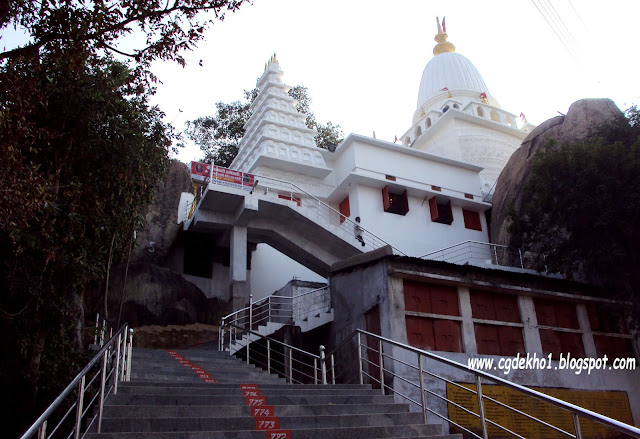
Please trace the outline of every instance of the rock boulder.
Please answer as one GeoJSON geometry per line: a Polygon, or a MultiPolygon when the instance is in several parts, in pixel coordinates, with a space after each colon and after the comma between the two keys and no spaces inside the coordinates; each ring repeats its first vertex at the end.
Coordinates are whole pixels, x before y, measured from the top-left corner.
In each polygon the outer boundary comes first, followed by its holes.
{"type": "Polygon", "coordinates": [[[597,127],[613,119],[624,117],[622,113],[610,99],[583,99],[572,104],[566,116],[558,116],[548,120],[540,125],[526,137],[519,149],[514,152],[498,179],[493,197],[491,239],[493,243],[510,246],[510,237],[508,231],[509,222],[505,219],[510,206],[519,211],[523,206],[523,192],[531,174],[531,165],[536,152],[542,148],[549,139],[556,138],[559,144],[569,141],[576,141],[584,139],[597,127]]]}
{"type": "MultiPolygon", "coordinates": [[[[186,280],[180,275],[168,269],[145,263],[130,264],[127,277],[126,286],[122,309],[121,323],[127,322],[134,327],[149,325],[181,325],[197,323],[204,323],[208,320],[209,308],[207,298],[197,286],[186,280]]],[[[109,317],[115,324],[118,315],[123,288],[124,272],[124,267],[120,266],[112,275],[109,294],[109,317]]]]}
{"type": "Polygon", "coordinates": [[[136,244],[132,251],[131,262],[142,262],[162,265],[176,239],[181,226],[178,222],[178,209],[182,192],[193,193],[193,187],[188,166],[174,159],[170,164],[166,177],[157,187],[153,202],[143,212],[145,223],[142,230],[137,232],[136,244]]]}

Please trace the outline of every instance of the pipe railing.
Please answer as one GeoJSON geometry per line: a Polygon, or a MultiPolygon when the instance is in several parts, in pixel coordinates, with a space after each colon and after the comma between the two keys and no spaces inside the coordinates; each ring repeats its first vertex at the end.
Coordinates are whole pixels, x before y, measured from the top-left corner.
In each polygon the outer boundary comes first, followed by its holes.
{"type": "Polygon", "coordinates": [[[502,245],[468,240],[439,250],[437,250],[421,256],[419,258],[443,261],[456,264],[477,263],[492,265],[515,267],[525,269],[534,267],[533,255],[529,252],[523,252],[519,249],[509,247],[502,245]]]}
{"type": "Polygon", "coordinates": [[[105,338],[108,332],[108,335],[109,340],[113,335],[116,329],[107,318],[103,316],[99,311],[96,315],[95,329],[94,336],[94,345],[96,346],[103,347],[105,338]]]}
{"type": "Polygon", "coordinates": [[[323,312],[327,312],[331,309],[329,285],[292,296],[286,296],[272,295],[254,302],[250,294],[250,305],[221,318],[219,332],[219,350],[223,350],[223,342],[227,323],[231,323],[236,326],[248,329],[254,329],[261,325],[265,325],[269,322],[287,324],[296,324],[316,314],[323,312]]]}
{"type": "MultiPolygon", "coordinates": [[[[244,187],[244,189],[267,196],[294,203],[299,207],[303,207],[300,212],[317,223],[328,225],[330,230],[339,237],[357,247],[368,251],[389,245],[395,254],[404,256],[405,254],[365,228],[352,220],[318,198],[293,183],[261,175],[244,173],[240,171],[234,171],[239,173],[238,181],[250,180],[254,182],[253,187],[244,187]]],[[[217,178],[213,173],[209,183],[224,186],[228,183],[217,178]]]]}
{"type": "Polygon", "coordinates": [[[133,330],[125,323],[110,339],[106,341],[100,350],[78,374],[44,412],[19,439],[26,439],[35,436],[39,439],[48,439],[65,428],[70,420],[70,415],[75,414],[75,418],[70,432],[65,431],[60,437],[64,437],[78,439],[85,436],[96,423],[94,432],[101,433],[104,402],[109,393],[117,394],[119,381],[130,381],[133,330]],[[59,414],[59,409],[67,411],[58,416],[59,420],[48,433],[48,421],[59,414]],[[97,411],[91,418],[89,413],[95,407],[97,411]]]}
{"type": "MultiPolygon", "coordinates": [[[[244,355],[246,362],[262,367],[269,373],[274,373],[286,379],[286,383],[293,384],[313,383],[318,384],[327,384],[327,378],[324,351],[324,346],[319,346],[319,354],[314,354],[246,328],[237,326],[229,322],[226,326],[230,346],[234,341],[234,337],[243,337],[247,344],[246,348],[237,351],[240,355],[244,355]]],[[[234,354],[230,349],[230,355],[234,354]]]]}
{"type": "MultiPolygon", "coordinates": [[[[600,424],[635,438],[640,438],[640,429],[518,384],[432,353],[361,330],[356,330],[326,357],[325,363],[330,362],[326,368],[332,382],[336,382],[336,358],[349,355],[348,348],[355,349],[358,366],[357,378],[361,384],[368,381],[375,386],[379,386],[383,394],[391,393],[419,407],[423,415],[424,423],[427,423],[427,413],[432,414],[476,438],[487,439],[490,425],[516,437],[525,437],[500,424],[497,419],[488,419],[484,408],[487,401],[536,423],[560,435],[578,439],[582,439],[581,420],[586,419],[600,424]],[[507,388],[555,407],[569,413],[572,421],[573,433],[565,430],[496,399],[483,394],[482,387],[487,381],[507,388]],[[425,386],[425,377],[431,380],[437,380],[471,393],[477,401],[477,413],[425,386]],[[433,409],[434,404],[427,403],[427,397],[444,402],[445,406],[454,407],[478,419],[479,430],[473,431],[473,426],[464,426],[454,421],[445,413],[439,413],[433,409]],[[433,360],[441,366],[447,366],[467,373],[473,388],[466,387],[437,374],[424,364],[426,360],[433,360]],[[416,391],[403,393],[395,388],[406,387],[389,384],[389,378],[397,380],[416,391]],[[413,362],[406,358],[414,358],[413,362]]],[[[349,367],[342,368],[355,370],[355,365],[349,367]]]]}

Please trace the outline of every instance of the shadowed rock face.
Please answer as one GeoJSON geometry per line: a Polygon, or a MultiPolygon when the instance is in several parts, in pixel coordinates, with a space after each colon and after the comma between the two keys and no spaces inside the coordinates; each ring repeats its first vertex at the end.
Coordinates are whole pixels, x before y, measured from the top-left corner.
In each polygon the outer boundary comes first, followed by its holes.
{"type": "MultiPolygon", "coordinates": [[[[208,303],[205,295],[197,286],[189,282],[173,271],[150,264],[142,264],[138,263],[130,265],[126,283],[126,287],[121,319],[121,323],[126,321],[133,327],[148,325],[183,325],[207,321],[208,303]]],[[[113,273],[109,296],[109,314],[114,322],[117,320],[123,288],[124,272],[125,267],[121,266],[113,273]]]]}
{"type": "Polygon", "coordinates": [[[145,222],[143,229],[137,232],[136,244],[132,251],[131,262],[144,262],[162,265],[174,242],[182,225],[177,223],[179,202],[183,192],[193,193],[193,187],[188,166],[174,159],[170,164],[166,177],[157,187],[153,203],[149,205],[143,215],[145,222]],[[153,247],[149,244],[153,242],[153,247]]]}
{"type": "Polygon", "coordinates": [[[559,143],[582,140],[589,136],[593,129],[611,120],[624,117],[622,113],[610,99],[584,99],[574,102],[565,116],[558,116],[545,121],[527,136],[520,147],[513,154],[497,180],[495,192],[493,198],[491,234],[491,239],[493,243],[509,246],[511,241],[508,231],[509,224],[506,220],[507,211],[512,206],[517,210],[522,209],[524,188],[531,177],[531,164],[536,153],[550,139],[555,138],[559,143]]]}

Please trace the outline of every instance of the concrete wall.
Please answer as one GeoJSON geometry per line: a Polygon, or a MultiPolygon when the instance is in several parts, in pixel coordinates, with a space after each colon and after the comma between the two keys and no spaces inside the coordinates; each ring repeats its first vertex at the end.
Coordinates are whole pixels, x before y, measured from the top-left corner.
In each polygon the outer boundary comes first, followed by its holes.
{"type": "Polygon", "coordinates": [[[252,254],[251,268],[250,272],[251,290],[254,300],[258,300],[272,294],[277,291],[294,278],[316,282],[322,282],[326,283],[326,279],[322,277],[266,244],[258,244],[257,248],[252,254]]]}
{"type": "MultiPolygon", "coordinates": [[[[523,330],[523,337],[527,354],[545,358],[540,339],[533,297],[543,297],[567,300],[574,298],[587,357],[597,357],[583,302],[607,300],[585,295],[585,291],[572,290],[576,284],[537,276],[503,273],[497,270],[485,270],[473,267],[433,263],[433,268],[426,268],[424,261],[411,264],[409,258],[402,258],[402,262],[394,262],[389,258],[341,270],[330,277],[332,299],[335,315],[331,337],[336,346],[357,328],[365,329],[364,314],[376,304],[380,306],[381,336],[407,345],[403,283],[405,278],[432,283],[443,283],[457,288],[460,313],[463,352],[429,351],[467,366],[469,358],[493,358],[496,365],[501,358],[515,358],[478,354],[471,308],[469,288],[490,288],[495,292],[517,294],[523,330]]],[[[516,383],[527,386],[597,391],[623,391],[627,393],[634,422],[640,424],[640,370],[625,371],[608,369],[577,374],[575,370],[557,370],[558,362],[553,360],[550,369],[511,370],[507,375],[501,369],[487,372],[516,383]]],[[[385,359],[386,383],[402,394],[416,401],[420,401],[420,394],[416,387],[401,379],[392,377],[392,372],[419,385],[417,354],[402,348],[384,345],[385,353],[395,358],[396,363],[385,359]]],[[[423,362],[424,370],[455,382],[471,383],[475,380],[471,374],[430,359],[423,362]]],[[[425,374],[425,387],[438,395],[446,396],[446,382],[425,374]]],[[[355,342],[345,352],[342,360],[351,364],[351,376],[358,373],[355,342]]],[[[438,413],[447,414],[447,403],[435,396],[427,395],[427,406],[438,413]]],[[[448,424],[435,415],[429,415],[429,422],[441,423],[448,432],[448,424]]],[[[397,402],[407,402],[404,398],[396,395],[397,402]]],[[[635,341],[636,358],[639,349],[635,341]]],[[[419,410],[418,406],[412,406],[412,410],[419,410]]]]}

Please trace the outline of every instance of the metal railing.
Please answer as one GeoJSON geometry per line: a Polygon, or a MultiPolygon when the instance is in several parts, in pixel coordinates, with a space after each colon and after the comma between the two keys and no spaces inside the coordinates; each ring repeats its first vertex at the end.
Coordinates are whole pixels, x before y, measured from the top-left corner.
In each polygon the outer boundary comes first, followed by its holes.
{"type": "Polygon", "coordinates": [[[225,327],[227,323],[248,329],[254,329],[261,325],[265,325],[269,322],[287,324],[295,324],[321,312],[329,312],[331,305],[329,285],[293,296],[286,296],[272,295],[255,302],[252,301],[252,295],[250,295],[250,302],[249,306],[234,312],[222,318],[220,325],[219,347],[222,351],[222,343],[224,339],[225,327]]]}
{"type": "MultiPolygon", "coordinates": [[[[253,179],[254,183],[251,193],[259,193],[263,195],[290,202],[302,208],[298,211],[309,219],[317,223],[331,226],[327,228],[343,240],[368,251],[389,245],[395,254],[401,255],[405,254],[341,213],[318,198],[293,183],[269,177],[253,174],[248,174],[240,172],[239,181],[245,181],[245,174],[253,179]]],[[[208,182],[215,184],[226,185],[224,181],[213,178],[208,182]]]]}
{"type": "Polygon", "coordinates": [[[455,264],[489,265],[506,266],[525,269],[529,269],[534,267],[533,255],[528,252],[523,252],[519,249],[512,248],[502,245],[469,240],[422,255],[420,258],[449,262],[455,264]]]}
{"type": "Polygon", "coordinates": [[[361,330],[356,330],[325,358],[330,363],[326,368],[332,382],[350,382],[354,377],[346,374],[355,370],[355,366],[345,367],[344,362],[340,361],[343,370],[336,369],[336,360],[347,358],[358,361],[356,378],[362,384],[368,382],[375,386],[379,386],[382,394],[393,394],[417,406],[423,414],[423,420],[426,425],[428,412],[459,429],[466,435],[481,439],[488,439],[490,426],[494,436],[505,433],[511,437],[524,438],[522,430],[518,433],[500,424],[497,417],[493,419],[488,418],[485,409],[486,404],[492,404],[539,425],[549,430],[545,437],[550,437],[554,434],[577,439],[582,439],[581,421],[585,419],[596,422],[609,428],[636,438],[640,438],[640,429],[531,389],[438,355],[361,330]],[[496,399],[483,394],[482,386],[488,382],[508,388],[522,395],[530,397],[568,413],[573,427],[572,433],[496,399]],[[433,383],[438,381],[470,393],[476,401],[477,413],[437,391],[433,383]],[[435,373],[434,370],[443,370],[443,367],[453,368],[468,374],[464,382],[470,383],[472,387],[467,387],[435,373]],[[457,409],[472,417],[477,419],[476,428],[453,421],[447,413],[447,407],[457,409]],[[444,413],[437,412],[434,408],[438,400],[444,404],[444,413]],[[426,366],[427,360],[432,361],[438,367],[426,366]],[[402,393],[404,386],[415,391],[402,393]],[[427,388],[425,379],[431,380],[431,384],[427,388]],[[395,380],[401,385],[395,385],[388,382],[395,380]]]}
{"type": "Polygon", "coordinates": [[[112,338],[113,334],[116,329],[108,320],[108,319],[98,312],[96,315],[96,319],[94,337],[94,346],[103,347],[105,339],[108,333],[108,339],[112,338]]]}
{"type": "Polygon", "coordinates": [[[126,323],[105,342],[100,350],[25,433],[19,439],[26,439],[34,436],[40,439],[46,439],[54,437],[61,437],[78,439],[86,435],[97,421],[95,432],[100,433],[102,425],[102,418],[105,398],[112,392],[117,395],[119,381],[129,381],[131,373],[131,356],[133,331],[126,323]],[[48,421],[55,416],[59,420],[48,434],[48,421]],[[97,402],[97,414],[89,415],[97,402]],[[75,418],[72,424],[70,416],[75,412],[75,418]],[[63,431],[65,428],[70,431],[63,431]]]}
{"type": "MultiPolygon", "coordinates": [[[[286,379],[288,384],[304,384],[308,383],[319,384],[327,384],[327,372],[323,345],[319,346],[319,354],[311,353],[251,330],[228,323],[226,331],[229,345],[233,344],[236,339],[244,338],[247,342],[246,349],[237,351],[247,362],[264,368],[267,372],[276,374],[286,379]]],[[[230,350],[230,355],[234,354],[230,350]]]]}

